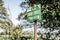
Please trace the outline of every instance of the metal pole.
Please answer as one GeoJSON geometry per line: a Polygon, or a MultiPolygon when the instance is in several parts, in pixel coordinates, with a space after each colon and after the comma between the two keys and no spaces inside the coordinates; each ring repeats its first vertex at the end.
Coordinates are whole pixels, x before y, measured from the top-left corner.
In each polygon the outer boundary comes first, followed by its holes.
{"type": "Polygon", "coordinates": [[[37,40],[37,21],[35,19],[34,24],[34,40],[37,40]]]}

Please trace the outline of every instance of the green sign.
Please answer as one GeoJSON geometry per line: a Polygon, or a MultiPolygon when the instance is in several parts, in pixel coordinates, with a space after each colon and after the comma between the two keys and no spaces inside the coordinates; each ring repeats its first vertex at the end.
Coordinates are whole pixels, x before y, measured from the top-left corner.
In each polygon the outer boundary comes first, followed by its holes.
{"type": "Polygon", "coordinates": [[[33,22],[35,20],[41,20],[41,6],[39,5],[35,5],[34,7],[30,7],[27,11],[27,20],[31,22],[33,22]]]}

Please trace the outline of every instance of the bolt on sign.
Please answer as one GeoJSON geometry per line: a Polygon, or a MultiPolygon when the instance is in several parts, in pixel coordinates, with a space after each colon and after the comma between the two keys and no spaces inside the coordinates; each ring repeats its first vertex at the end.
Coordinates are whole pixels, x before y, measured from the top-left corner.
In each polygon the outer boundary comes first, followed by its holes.
{"type": "Polygon", "coordinates": [[[29,8],[27,11],[27,19],[29,22],[33,22],[35,20],[41,20],[41,5],[34,5],[34,6],[29,8]]]}

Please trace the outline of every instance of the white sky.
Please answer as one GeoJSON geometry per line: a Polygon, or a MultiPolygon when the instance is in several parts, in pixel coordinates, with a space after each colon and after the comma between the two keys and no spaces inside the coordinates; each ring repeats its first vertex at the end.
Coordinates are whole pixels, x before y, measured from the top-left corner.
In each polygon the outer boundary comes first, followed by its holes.
{"type": "Polygon", "coordinates": [[[21,2],[25,0],[2,0],[4,1],[4,5],[7,10],[7,13],[10,14],[10,18],[15,25],[18,23],[20,23],[15,19],[17,18],[19,13],[21,13],[21,9],[22,10],[19,5],[20,5],[21,2]],[[9,9],[9,10],[8,11],[8,9],[9,9]]]}

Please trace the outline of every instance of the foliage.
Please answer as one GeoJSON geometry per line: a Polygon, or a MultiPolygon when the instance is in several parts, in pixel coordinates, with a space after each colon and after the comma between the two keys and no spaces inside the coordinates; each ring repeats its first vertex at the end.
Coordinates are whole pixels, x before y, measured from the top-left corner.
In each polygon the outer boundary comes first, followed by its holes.
{"type": "Polygon", "coordinates": [[[12,23],[12,22],[9,18],[7,13],[5,7],[3,7],[4,3],[3,0],[0,0],[0,27],[3,29],[5,29],[6,33],[3,34],[7,34],[8,30],[9,32],[9,27],[11,27],[12,23]]]}
{"type": "Polygon", "coordinates": [[[22,34],[22,27],[18,25],[19,26],[12,25],[12,27],[10,29],[10,35],[13,37],[11,38],[15,40],[19,38],[20,38],[20,37],[22,34]]]}
{"type": "Polygon", "coordinates": [[[32,40],[34,37],[34,33],[32,32],[30,32],[29,34],[29,38],[30,36],[32,40]]]}
{"type": "MultiPolygon", "coordinates": [[[[29,4],[27,5],[30,7],[27,7],[26,11],[28,8],[34,6],[34,3],[36,5],[41,4],[41,12],[42,16],[41,14],[42,18],[41,23],[43,27],[51,29],[50,30],[50,31],[48,34],[47,32],[47,38],[50,38],[48,37],[49,35],[51,37],[50,33],[51,31],[56,30],[56,29],[60,31],[59,27],[60,29],[60,17],[59,19],[60,15],[60,0],[27,0],[24,2],[22,2],[20,6],[23,8],[24,7],[25,9],[25,5],[29,4]]],[[[26,14],[27,13],[23,14],[23,16],[24,14],[26,19],[27,18],[25,14],[26,14]]],[[[58,34],[60,34],[59,31],[58,34]]],[[[56,35],[56,34],[55,33],[55,35],[56,35]]],[[[43,37],[43,39],[44,39],[44,38],[43,37]]]]}
{"type": "MultiPolygon", "coordinates": [[[[0,27],[3,29],[5,29],[5,32],[0,33],[2,35],[7,35],[11,36],[12,39],[17,40],[14,38],[19,38],[20,37],[22,33],[22,29],[20,25],[16,26],[15,26],[9,18],[9,17],[6,11],[5,7],[3,7],[4,3],[3,0],[0,0],[0,27]]],[[[9,40],[8,38],[7,40],[9,40]]]]}
{"type": "Polygon", "coordinates": [[[7,15],[7,13],[5,7],[3,7],[4,3],[2,0],[0,0],[0,11],[1,11],[3,15],[7,15]]]}
{"type": "Polygon", "coordinates": [[[3,2],[4,1],[0,0],[0,6],[3,6],[3,2]]]}
{"type": "Polygon", "coordinates": [[[42,17],[42,21],[43,25],[42,23],[43,26],[49,28],[47,27],[52,28],[59,27],[60,25],[60,17],[59,19],[60,15],[60,0],[28,0],[30,1],[26,0],[26,1],[21,3],[21,6],[25,7],[23,5],[29,4],[28,5],[30,6],[28,7],[33,6],[35,5],[33,4],[39,5],[37,4],[41,4],[41,9],[42,17]]]}

